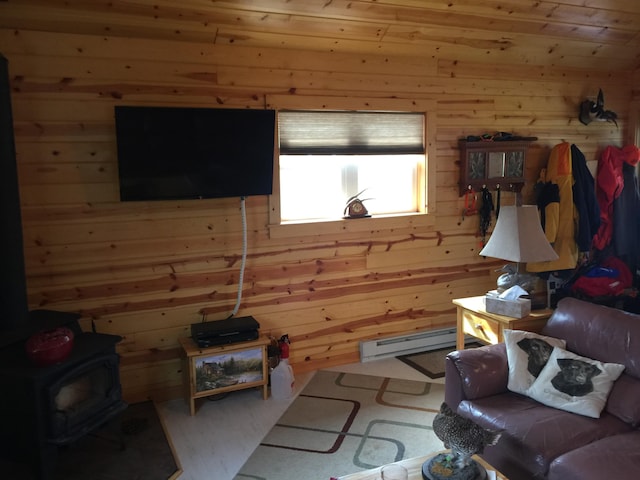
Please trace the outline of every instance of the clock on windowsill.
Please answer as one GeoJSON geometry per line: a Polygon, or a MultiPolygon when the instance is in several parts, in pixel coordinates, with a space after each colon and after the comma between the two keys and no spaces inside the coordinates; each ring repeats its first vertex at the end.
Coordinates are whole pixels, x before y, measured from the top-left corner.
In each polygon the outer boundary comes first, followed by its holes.
{"type": "Polygon", "coordinates": [[[344,213],[347,215],[343,218],[359,218],[370,217],[366,208],[361,200],[357,198],[351,198],[346,207],[344,213]]]}

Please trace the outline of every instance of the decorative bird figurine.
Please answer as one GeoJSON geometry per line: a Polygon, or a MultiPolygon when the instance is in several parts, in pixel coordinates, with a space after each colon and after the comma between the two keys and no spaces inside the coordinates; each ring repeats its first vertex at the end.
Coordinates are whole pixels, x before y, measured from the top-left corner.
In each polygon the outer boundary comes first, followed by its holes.
{"type": "Polygon", "coordinates": [[[461,416],[452,410],[444,401],[441,406],[440,411],[433,420],[433,430],[436,435],[444,444],[445,448],[450,449],[454,457],[455,466],[459,469],[463,469],[472,463],[471,457],[475,454],[483,452],[485,447],[489,445],[495,445],[501,436],[501,432],[485,429],[474,422],[461,416]]]}
{"type": "Polygon", "coordinates": [[[588,125],[592,120],[613,122],[618,128],[617,121],[617,114],[612,111],[604,109],[604,96],[601,88],[599,90],[596,103],[590,100],[585,100],[580,104],[579,121],[585,125],[588,125]]]}
{"type": "Polygon", "coordinates": [[[510,288],[516,285],[518,285],[531,294],[535,289],[538,278],[534,275],[526,273],[519,273],[518,267],[511,264],[507,264],[499,269],[495,270],[495,272],[505,272],[499,276],[497,280],[497,292],[501,293],[510,288]]]}

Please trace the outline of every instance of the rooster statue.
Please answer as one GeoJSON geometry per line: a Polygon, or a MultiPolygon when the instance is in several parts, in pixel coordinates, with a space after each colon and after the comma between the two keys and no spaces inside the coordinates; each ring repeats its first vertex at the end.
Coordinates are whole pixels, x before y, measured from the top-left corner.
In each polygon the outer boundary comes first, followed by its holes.
{"type": "Polygon", "coordinates": [[[486,478],[486,471],[471,457],[475,454],[483,452],[485,447],[489,445],[495,445],[501,436],[501,432],[486,429],[454,412],[447,404],[443,402],[439,412],[433,420],[433,430],[436,435],[444,444],[445,448],[450,449],[452,454],[440,454],[435,456],[423,465],[423,475],[430,480],[454,479],[459,480],[480,480],[486,478]]]}

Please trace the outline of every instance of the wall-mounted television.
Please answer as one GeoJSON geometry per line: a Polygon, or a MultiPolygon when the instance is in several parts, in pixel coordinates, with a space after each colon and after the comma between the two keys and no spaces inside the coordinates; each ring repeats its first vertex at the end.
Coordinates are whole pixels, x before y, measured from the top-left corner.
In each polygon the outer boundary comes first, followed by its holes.
{"type": "Polygon", "coordinates": [[[120,193],[121,201],[196,199],[267,195],[272,193],[274,156],[275,110],[175,107],[115,106],[115,114],[120,193]]]}

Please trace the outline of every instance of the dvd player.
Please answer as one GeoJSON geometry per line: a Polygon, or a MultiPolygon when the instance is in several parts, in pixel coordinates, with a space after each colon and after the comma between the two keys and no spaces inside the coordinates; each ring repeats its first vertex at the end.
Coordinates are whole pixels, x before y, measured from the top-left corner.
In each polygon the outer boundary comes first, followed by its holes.
{"type": "Polygon", "coordinates": [[[260,325],[251,315],[244,317],[232,317],[228,319],[195,323],[191,325],[191,333],[193,341],[201,348],[208,347],[239,342],[255,340],[259,338],[259,331],[260,325]]]}

